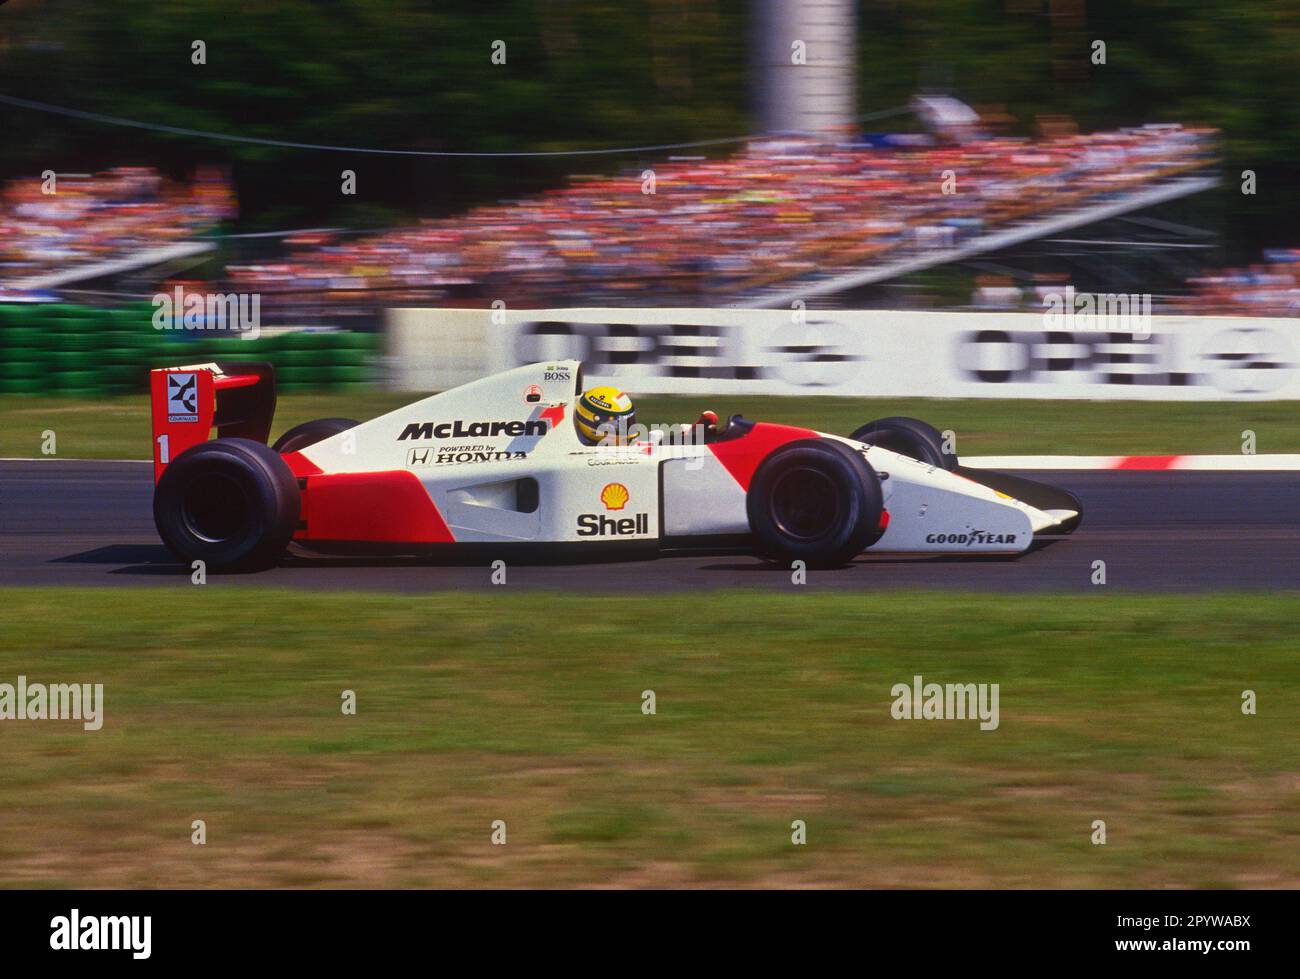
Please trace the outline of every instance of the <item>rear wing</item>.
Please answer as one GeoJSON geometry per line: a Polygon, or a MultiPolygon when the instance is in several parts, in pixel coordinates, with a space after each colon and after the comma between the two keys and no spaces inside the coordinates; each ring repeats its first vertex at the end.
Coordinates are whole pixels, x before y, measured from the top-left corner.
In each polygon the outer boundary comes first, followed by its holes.
{"type": "Polygon", "coordinates": [[[208,440],[214,426],[220,437],[248,438],[264,443],[268,442],[276,401],[274,365],[266,362],[212,362],[188,366],[155,369],[150,372],[154,473],[155,484],[169,463],[188,448],[208,440]]]}

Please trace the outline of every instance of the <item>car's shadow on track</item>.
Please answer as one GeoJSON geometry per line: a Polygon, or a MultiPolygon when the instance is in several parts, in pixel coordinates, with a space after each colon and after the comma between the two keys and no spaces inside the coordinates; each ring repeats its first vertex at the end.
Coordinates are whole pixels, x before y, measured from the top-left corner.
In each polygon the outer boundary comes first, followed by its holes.
{"type": "MultiPolygon", "coordinates": [[[[649,552],[607,552],[586,556],[564,552],[548,553],[535,549],[517,552],[495,549],[472,549],[436,555],[325,555],[307,552],[294,548],[271,570],[372,568],[383,569],[401,568],[490,567],[495,560],[503,560],[515,567],[541,567],[573,565],[645,563],[657,556],[649,552]]],[[[50,559],[51,563],[72,564],[117,565],[107,573],[118,575],[166,576],[190,575],[194,572],[190,565],[179,560],[163,545],[111,545],[50,559]]],[[[222,571],[221,575],[256,574],[260,572],[222,571]]]]}
{"type": "Polygon", "coordinates": [[[461,567],[480,568],[491,567],[494,560],[502,560],[514,567],[547,567],[573,565],[646,563],[652,558],[631,556],[622,557],[606,556],[586,559],[566,557],[547,558],[540,555],[532,558],[499,555],[483,557],[359,556],[317,556],[293,555],[285,558],[275,567],[285,569],[333,568],[457,568],[461,567]]]}
{"type": "MultiPolygon", "coordinates": [[[[700,572],[790,574],[790,565],[765,559],[758,555],[724,549],[685,549],[660,553],[656,551],[603,551],[598,554],[561,550],[526,548],[518,551],[494,548],[460,550],[434,555],[325,555],[292,548],[274,570],[320,569],[473,568],[491,567],[497,559],[516,567],[537,567],[652,564],[658,559],[731,559],[695,565],[700,572]]],[[[113,565],[108,574],[159,577],[190,576],[193,568],[160,545],[111,545],[50,559],[51,563],[113,565]]],[[[1021,555],[959,554],[924,555],[901,553],[868,554],[835,571],[843,573],[864,565],[895,565],[1008,564],[1065,539],[1038,540],[1021,555]]],[[[222,576],[260,573],[223,571],[222,576]]]]}
{"type": "Polygon", "coordinates": [[[160,561],[172,564],[178,564],[176,559],[163,545],[110,545],[50,559],[52,563],[111,564],[124,564],[144,562],[151,564],[160,561]]]}
{"type": "Polygon", "coordinates": [[[110,545],[51,559],[51,563],[70,564],[119,565],[107,573],[115,574],[168,575],[192,573],[190,567],[181,563],[162,545],[110,545]]]}
{"type": "Polygon", "coordinates": [[[1046,538],[1036,538],[1023,552],[1014,554],[971,554],[949,553],[928,555],[924,554],[894,553],[870,554],[858,559],[857,564],[958,564],[977,563],[1010,564],[1069,539],[1065,536],[1046,538]]]}
{"type": "MultiPolygon", "coordinates": [[[[840,568],[829,569],[840,573],[861,567],[877,565],[980,564],[1012,564],[1025,557],[1066,539],[1066,537],[1036,540],[1021,554],[957,554],[953,553],[928,555],[893,552],[861,555],[851,563],[840,568]]],[[[697,570],[719,572],[778,572],[788,574],[791,570],[790,565],[763,559],[755,555],[749,563],[718,563],[701,565],[697,570]]]]}
{"type": "MultiPolygon", "coordinates": [[[[859,568],[884,565],[1002,563],[1007,563],[1015,559],[1003,556],[979,555],[965,556],[938,555],[929,557],[909,556],[891,557],[875,556],[858,559],[846,565],[828,568],[811,568],[824,573],[828,572],[838,574],[849,573],[859,568]]],[[[766,560],[755,556],[749,563],[717,563],[700,565],[697,570],[704,572],[763,572],[789,575],[793,568],[788,564],[766,560]]]]}
{"type": "Polygon", "coordinates": [[[180,561],[162,545],[110,545],[51,559],[50,563],[69,564],[118,565],[106,572],[115,575],[130,575],[164,577],[190,576],[194,573],[192,567],[180,561]]]}

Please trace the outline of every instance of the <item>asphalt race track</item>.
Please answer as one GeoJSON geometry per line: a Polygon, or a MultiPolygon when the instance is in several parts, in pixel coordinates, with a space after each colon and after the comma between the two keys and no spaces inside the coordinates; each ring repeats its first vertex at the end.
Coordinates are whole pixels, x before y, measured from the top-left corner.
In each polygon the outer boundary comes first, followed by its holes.
{"type": "MultiPolygon", "coordinates": [[[[1093,561],[1106,561],[1107,588],[1125,591],[1197,591],[1215,589],[1300,589],[1300,472],[1067,472],[1025,474],[1073,491],[1084,504],[1084,523],[1073,536],[1013,559],[871,555],[842,570],[809,572],[807,587],[872,590],[907,586],[983,591],[1092,591],[1093,561]]],[[[147,463],[95,461],[0,461],[0,585],[166,586],[190,587],[189,569],[172,558],[159,542],[151,518],[151,469],[147,463]]],[[[594,579],[605,592],[629,595],[735,587],[791,588],[790,572],[748,555],[688,554],[656,559],[562,565],[510,562],[508,587],[589,590],[594,579]]],[[[486,563],[439,566],[415,559],[322,558],[297,551],[276,569],[256,575],[209,575],[208,586],[231,584],[411,592],[492,587],[486,563]]]]}

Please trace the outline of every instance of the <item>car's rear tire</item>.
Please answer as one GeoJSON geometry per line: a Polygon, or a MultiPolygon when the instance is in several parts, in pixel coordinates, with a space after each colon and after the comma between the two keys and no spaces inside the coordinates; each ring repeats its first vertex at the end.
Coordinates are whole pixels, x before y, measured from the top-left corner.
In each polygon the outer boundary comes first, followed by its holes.
{"type": "Polygon", "coordinates": [[[944,439],[941,433],[928,423],[914,418],[898,416],[879,419],[862,426],[849,436],[853,440],[881,447],[949,471],[955,471],[959,463],[957,453],[944,451],[944,439]]]}
{"type": "Polygon", "coordinates": [[[324,418],[308,421],[293,427],[282,434],[272,446],[272,450],[282,454],[300,450],[357,426],[358,422],[350,419],[338,418],[324,418]]]}
{"type": "Polygon", "coordinates": [[[153,509],[158,533],[169,549],[187,561],[202,560],[210,571],[262,570],[278,563],[296,529],[302,504],[297,480],[279,454],[260,442],[236,438],[223,438],[190,447],[167,466],[156,488],[153,509]]]}
{"type": "Polygon", "coordinates": [[[808,439],[792,442],[772,452],[756,471],[747,494],[748,522],[763,554],[782,563],[801,559],[810,566],[835,567],[844,565],[879,538],[884,499],[878,476],[859,452],[831,439],[808,439]]]}

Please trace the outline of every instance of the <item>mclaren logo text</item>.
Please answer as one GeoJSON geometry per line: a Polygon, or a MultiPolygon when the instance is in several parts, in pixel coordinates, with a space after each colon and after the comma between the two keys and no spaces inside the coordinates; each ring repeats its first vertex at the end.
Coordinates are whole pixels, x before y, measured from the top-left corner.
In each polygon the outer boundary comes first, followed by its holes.
{"type": "Polygon", "coordinates": [[[520,436],[544,436],[549,429],[548,423],[542,420],[516,421],[466,422],[458,420],[453,422],[441,423],[409,423],[400,434],[398,440],[411,440],[465,438],[480,438],[504,435],[515,437],[520,436]]]}

